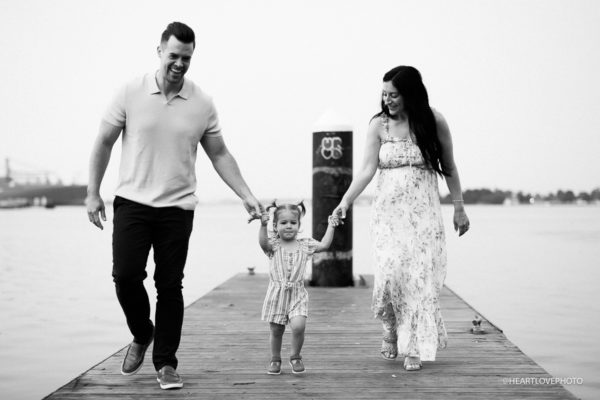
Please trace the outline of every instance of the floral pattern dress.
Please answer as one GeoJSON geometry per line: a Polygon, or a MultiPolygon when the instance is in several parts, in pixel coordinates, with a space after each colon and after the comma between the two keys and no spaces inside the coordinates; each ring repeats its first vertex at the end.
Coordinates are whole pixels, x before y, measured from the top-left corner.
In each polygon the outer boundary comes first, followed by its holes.
{"type": "Polygon", "coordinates": [[[379,154],[379,173],[376,183],[376,192],[372,205],[370,227],[375,265],[375,278],[372,302],[372,309],[376,317],[381,318],[384,322],[393,320],[397,335],[398,355],[403,356],[419,356],[424,361],[434,361],[437,350],[446,346],[447,336],[439,305],[439,297],[446,274],[446,259],[445,238],[436,173],[427,167],[420,150],[412,138],[400,139],[389,136],[387,117],[382,117],[383,134],[379,154]]]}

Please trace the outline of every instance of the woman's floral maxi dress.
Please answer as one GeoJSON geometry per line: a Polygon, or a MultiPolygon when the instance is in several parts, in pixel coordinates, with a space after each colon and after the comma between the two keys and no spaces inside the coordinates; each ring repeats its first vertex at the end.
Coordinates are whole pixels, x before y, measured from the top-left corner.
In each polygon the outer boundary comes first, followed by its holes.
{"type": "Polygon", "coordinates": [[[424,159],[416,143],[411,139],[400,139],[391,137],[388,132],[386,117],[381,121],[384,134],[379,153],[379,174],[377,179],[376,192],[372,205],[370,227],[375,265],[375,279],[372,303],[372,309],[376,316],[386,322],[396,326],[398,354],[402,356],[419,356],[424,361],[434,361],[437,349],[446,347],[447,336],[439,305],[439,297],[446,274],[446,260],[445,237],[439,198],[437,175],[433,170],[426,168],[424,159]]]}

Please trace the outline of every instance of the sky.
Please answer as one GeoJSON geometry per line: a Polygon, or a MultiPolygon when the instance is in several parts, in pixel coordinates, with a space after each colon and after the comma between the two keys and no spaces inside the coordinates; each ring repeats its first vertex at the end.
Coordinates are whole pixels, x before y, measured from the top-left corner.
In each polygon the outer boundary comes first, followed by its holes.
{"type": "MultiPolygon", "coordinates": [[[[88,159],[103,111],[117,89],[131,78],[158,69],[156,49],[163,29],[172,21],[185,22],[195,30],[198,43],[187,76],[212,96],[220,116],[224,138],[254,194],[260,198],[310,198],[312,181],[312,135],[317,120],[330,109],[353,128],[354,174],[361,166],[368,119],[378,111],[383,73],[398,65],[413,65],[421,71],[432,106],[444,115],[450,126],[463,189],[488,188],[545,194],[559,190],[589,191],[600,186],[600,53],[600,2],[593,0],[457,0],[453,1],[353,0],[264,0],[156,1],[0,0],[0,75],[4,81],[0,96],[0,159],[10,158],[14,170],[48,170],[68,183],[87,183],[88,159]]],[[[198,195],[201,201],[236,198],[219,178],[200,148],[197,165],[198,195]]],[[[120,147],[117,143],[102,186],[102,196],[111,198],[117,181],[120,147]]],[[[440,183],[441,193],[447,193],[444,182],[440,183]]]]}

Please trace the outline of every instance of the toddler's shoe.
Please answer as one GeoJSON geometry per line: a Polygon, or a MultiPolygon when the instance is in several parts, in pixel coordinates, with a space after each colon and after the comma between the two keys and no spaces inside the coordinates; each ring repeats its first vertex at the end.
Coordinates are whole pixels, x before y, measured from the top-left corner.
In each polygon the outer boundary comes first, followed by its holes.
{"type": "Polygon", "coordinates": [[[269,365],[267,373],[271,375],[279,375],[281,372],[281,358],[279,357],[272,357],[269,365]]]}
{"type": "Polygon", "coordinates": [[[302,357],[300,355],[290,356],[290,365],[292,368],[292,372],[295,374],[301,374],[305,372],[305,368],[302,361],[302,357]]]}

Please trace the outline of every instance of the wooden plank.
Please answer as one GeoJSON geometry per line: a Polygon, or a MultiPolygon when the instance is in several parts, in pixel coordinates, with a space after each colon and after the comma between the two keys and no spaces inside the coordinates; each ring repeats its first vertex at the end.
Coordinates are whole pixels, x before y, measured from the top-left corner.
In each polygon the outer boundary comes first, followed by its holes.
{"type": "Polygon", "coordinates": [[[483,321],[486,335],[473,335],[470,331],[472,319],[477,312],[453,292],[444,287],[441,304],[449,335],[449,348],[439,351],[436,362],[426,362],[420,372],[404,372],[401,360],[391,362],[382,359],[379,354],[381,340],[380,323],[373,319],[370,309],[371,288],[309,288],[310,306],[303,357],[308,371],[303,375],[292,375],[286,359],[289,354],[290,333],[285,333],[282,354],[284,359],[282,375],[272,376],[265,374],[269,356],[269,327],[260,318],[261,307],[268,282],[268,276],[240,274],[229,280],[186,308],[181,345],[178,355],[180,365],[178,369],[184,380],[184,388],[177,391],[163,391],[158,388],[150,356],[138,375],[123,377],[119,371],[125,347],[50,395],[46,399],[165,399],[169,398],[238,399],[314,398],[325,399],[479,399],[492,398],[515,399],[576,399],[573,395],[559,384],[544,384],[551,376],[505,337],[501,330],[488,321],[483,321]],[[507,384],[506,379],[513,379],[513,384],[507,384]]]}

